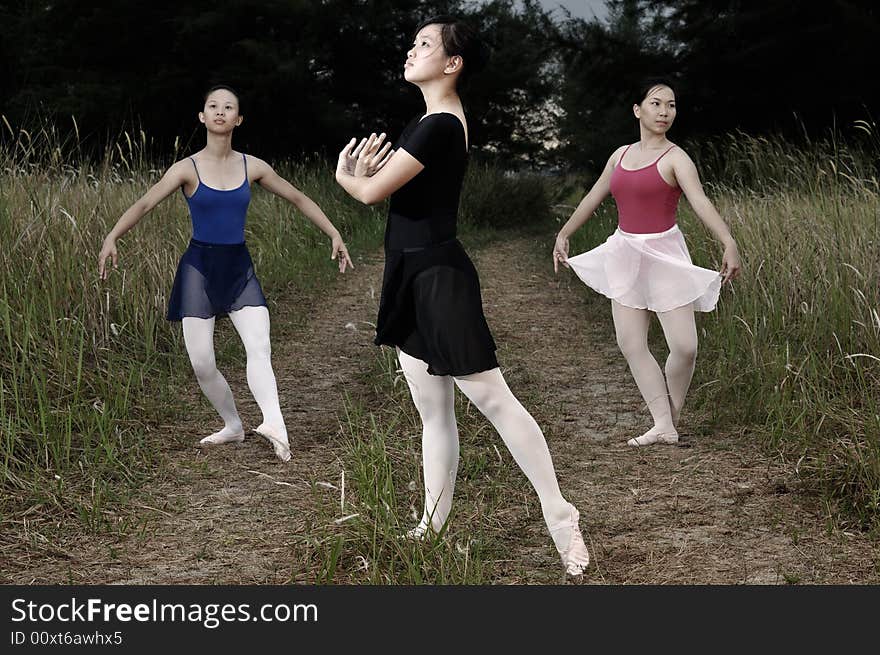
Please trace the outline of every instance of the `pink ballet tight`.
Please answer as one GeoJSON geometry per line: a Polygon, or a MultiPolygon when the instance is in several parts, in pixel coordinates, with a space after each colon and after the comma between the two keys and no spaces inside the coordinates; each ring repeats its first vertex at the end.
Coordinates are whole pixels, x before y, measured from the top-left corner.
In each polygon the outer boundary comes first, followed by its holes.
{"type": "Polygon", "coordinates": [[[654,425],[648,432],[628,442],[632,445],[648,445],[659,442],[670,443],[678,440],[676,425],[693,376],[697,347],[697,336],[693,308],[689,305],[665,312],[657,312],[670,352],[665,367],[665,376],[648,347],[647,336],[651,314],[648,310],[631,308],[612,300],[612,312],[618,345],[627,362],[642,396],[654,421],[654,425]]]}
{"type": "MultiPolygon", "coordinates": [[[[263,424],[257,429],[259,433],[264,426],[283,444],[287,444],[287,432],[280,408],[275,377],[271,365],[270,328],[269,315],[266,307],[247,307],[231,312],[229,316],[245,347],[247,358],[247,378],[249,387],[263,414],[263,424]]],[[[215,318],[204,319],[186,316],[182,322],[185,345],[200,387],[225,424],[223,429],[203,439],[202,443],[219,444],[231,441],[241,441],[244,437],[242,422],[235,405],[230,387],[216,365],[213,342],[215,318]]]]}
{"type": "MultiPolygon", "coordinates": [[[[454,410],[454,389],[456,385],[493,425],[538,494],[546,524],[551,528],[571,518],[571,507],[561,494],[549,450],[539,426],[511,392],[498,368],[460,377],[429,375],[426,363],[398,350],[400,364],[423,424],[423,464],[425,488],[425,507],[421,522],[413,533],[423,533],[429,528],[439,532],[451,510],[459,456],[459,441],[454,410]]],[[[571,539],[571,530],[567,528],[551,533],[559,549],[565,548],[571,539]]]]}

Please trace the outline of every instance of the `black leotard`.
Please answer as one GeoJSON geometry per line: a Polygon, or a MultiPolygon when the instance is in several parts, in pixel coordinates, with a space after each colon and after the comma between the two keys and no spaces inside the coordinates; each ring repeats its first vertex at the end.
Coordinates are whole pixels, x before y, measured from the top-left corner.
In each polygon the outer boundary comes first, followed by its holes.
{"type": "Polygon", "coordinates": [[[399,347],[403,352],[427,362],[430,374],[461,376],[497,367],[496,348],[484,316],[477,272],[456,236],[458,206],[468,157],[465,144],[464,126],[455,114],[439,113],[415,119],[404,130],[397,144],[426,167],[391,197],[385,240],[386,262],[375,343],[399,347]]]}

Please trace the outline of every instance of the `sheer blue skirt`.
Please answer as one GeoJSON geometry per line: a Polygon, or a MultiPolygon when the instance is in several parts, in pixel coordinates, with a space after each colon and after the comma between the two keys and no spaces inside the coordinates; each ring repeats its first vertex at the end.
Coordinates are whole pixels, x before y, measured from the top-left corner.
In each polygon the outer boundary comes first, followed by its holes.
{"type": "Polygon", "coordinates": [[[167,317],[168,321],[179,321],[188,316],[202,318],[219,317],[247,306],[267,306],[266,300],[259,282],[255,275],[251,256],[245,244],[212,244],[192,239],[178,266],[169,302],[167,317]]]}

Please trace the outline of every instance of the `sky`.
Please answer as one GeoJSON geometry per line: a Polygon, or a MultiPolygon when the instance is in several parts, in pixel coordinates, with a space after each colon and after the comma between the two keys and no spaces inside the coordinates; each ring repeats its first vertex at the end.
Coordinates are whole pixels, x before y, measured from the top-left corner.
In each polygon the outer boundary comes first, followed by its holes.
{"type": "MultiPolygon", "coordinates": [[[[551,12],[559,18],[563,18],[563,12],[558,9],[562,6],[571,13],[572,17],[590,20],[595,17],[604,20],[607,18],[608,12],[605,4],[605,0],[539,0],[540,5],[546,10],[551,12]]],[[[470,0],[475,3],[480,4],[489,0],[470,0]]]]}
{"type": "Polygon", "coordinates": [[[562,6],[569,10],[574,18],[592,19],[594,16],[604,20],[607,16],[607,12],[604,0],[540,0],[540,4],[547,10],[555,10],[562,6]]]}

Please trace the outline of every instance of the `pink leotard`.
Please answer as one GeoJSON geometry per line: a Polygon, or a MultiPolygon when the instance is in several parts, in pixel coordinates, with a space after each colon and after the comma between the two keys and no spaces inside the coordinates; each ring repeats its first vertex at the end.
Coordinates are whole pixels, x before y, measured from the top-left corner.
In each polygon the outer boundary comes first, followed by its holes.
{"type": "Polygon", "coordinates": [[[629,170],[622,167],[621,163],[630,146],[628,146],[613,170],[610,180],[610,190],[618,207],[618,225],[620,230],[631,233],[658,233],[668,230],[676,224],[676,213],[678,202],[682,192],[680,188],[669,185],[660,175],[657,164],[675,145],[668,149],[651,164],[634,170],[629,170]]]}

